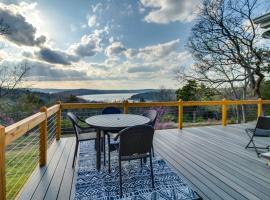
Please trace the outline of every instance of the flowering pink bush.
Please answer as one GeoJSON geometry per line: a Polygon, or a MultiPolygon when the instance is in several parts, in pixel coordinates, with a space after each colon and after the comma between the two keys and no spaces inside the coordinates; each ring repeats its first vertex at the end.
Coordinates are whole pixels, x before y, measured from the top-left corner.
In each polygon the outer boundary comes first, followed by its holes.
{"type": "Polygon", "coordinates": [[[5,126],[11,125],[12,124],[16,122],[10,117],[2,114],[0,114],[0,115],[0,124],[4,125],[5,126]]]}

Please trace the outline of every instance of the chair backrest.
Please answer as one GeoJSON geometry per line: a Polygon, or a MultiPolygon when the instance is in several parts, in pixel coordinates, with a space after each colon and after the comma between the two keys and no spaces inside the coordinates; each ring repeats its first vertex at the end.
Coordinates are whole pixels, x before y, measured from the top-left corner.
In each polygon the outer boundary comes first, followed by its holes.
{"type": "Polygon", "coordinates": [[[270,117],[263,116],[259,116],[261,117],[258,117],[256,128],[268,130],[270,130],[270,117]]]}
{"type": "Polygon", "coordinates": [[[67,116],[70,120],[72,123],[73,128],[76,136],[78,139],[78,135],[79,135],[81,131],[77,123],[78,121],[78,119],[76,115],[71,112],[69,112],[68,111],[67,116]]]}
{"type": "Polygon", "coordinates": [[[152,126],[148,125],[139,125],[137,126],[129,127],[119,132],[120,139],[119,146],[119,155],[122,156],[131,156],[137,154],[143,154],[150,153],[152,145],[154,132],[154,128],[152,126]]]}
{"type": "Polygon", "coordinates": [[[153,128],[154,127],[156,122],[157,116],[157,111],[152,109],[150,110],[145,111],[142,115],[150,119],[149,126],[150,124],[153,128]]]}
{"type": "Polygon", "coordinates": [[[107,107],[102,110],[102,114],[121,114],[121,110],[119,108],[113,107],[107,107]]]}
{"type": "Polygon", "coordinates": [[[255,135],[267,136],[270,137],[270,117],[262,116],[258,117],[258,118],[255,131],[255,135]]]}

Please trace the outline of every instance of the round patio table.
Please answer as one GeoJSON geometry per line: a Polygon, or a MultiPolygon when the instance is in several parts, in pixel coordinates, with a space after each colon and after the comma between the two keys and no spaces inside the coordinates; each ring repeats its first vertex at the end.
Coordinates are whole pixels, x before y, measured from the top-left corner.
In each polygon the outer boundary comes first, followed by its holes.
{"type": "Polygon", "coordinates": [[[96,147],[97,151],[96,158],[96,167],[99,171],[100,169],[101,158],[100,145],[100,141],[101,131],[120,131],[128,127],[147,124],[150,122],[150,119],[146,117],[140,115],[126,114],[107,114],[105,115],[98,115],[87,118],[85,121],[87,124],[97,129],[97,138],[96,147]]]}

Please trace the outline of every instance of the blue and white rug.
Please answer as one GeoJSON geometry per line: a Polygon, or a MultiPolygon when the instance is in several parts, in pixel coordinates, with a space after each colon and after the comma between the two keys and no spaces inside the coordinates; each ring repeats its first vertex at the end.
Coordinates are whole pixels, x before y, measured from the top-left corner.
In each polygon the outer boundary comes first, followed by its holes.
{"type": "MultiPolygon", "coordinates": [[[[196,192],[195,192],[175,173],[169,168],[163,160],[156,157],[153,160],[153,164],[155,183],[155,188],[152,188],[149,161],[141,168],[140,161],[130,161],[122,162],[123,188],[123,199],[130,200],[175,200],[191,200],[200,199],[196,192]]],[[[98,172],[95,167],[96,167],[95,163],[96,155],[94,149],[94,142],[90,141],[81,142],[80,146],[78,162],[76,169],[77,171],[77,177],[75,188],[75,200],[110,200],[121,199],[119,195],[119,176],[118,157],[117,152],[111,152],[111,173],[108,173],[107,165],[98,172]]]]}

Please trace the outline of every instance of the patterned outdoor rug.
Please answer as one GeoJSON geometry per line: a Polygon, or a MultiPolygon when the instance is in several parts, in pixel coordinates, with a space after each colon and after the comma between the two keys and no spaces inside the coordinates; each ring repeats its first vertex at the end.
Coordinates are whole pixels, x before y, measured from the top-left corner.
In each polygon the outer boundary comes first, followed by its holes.
{"type": "MultiPolygon", "coordinates": [[[[123,199],[132,200],[149,200],[147,199],[156,200],[191,200],[200,199],[196,192],[195,192],[175,173],[167,166],[165,162],[156,156],[153,160],[153,165],[155,181],[155,189],[152,188],[149,164],[149,159],[142,169],[139,161],[122,162],[123,186],[123,199]]],[[[77,179],[75,187],[75,199],[80,200],[110,200],[121,199],[119,195],[119,172],[117,152],[111,152],[111,167],[112,171],[109,175],[107,165],[98,172],[95,168],[95,159],[94,142],[90,141],[86,142],[81,142],[80,147],[79,160],[76,168],[77,172],[77,179]]]]}

